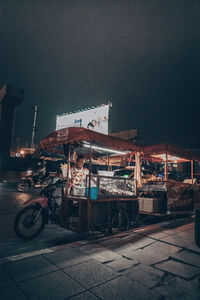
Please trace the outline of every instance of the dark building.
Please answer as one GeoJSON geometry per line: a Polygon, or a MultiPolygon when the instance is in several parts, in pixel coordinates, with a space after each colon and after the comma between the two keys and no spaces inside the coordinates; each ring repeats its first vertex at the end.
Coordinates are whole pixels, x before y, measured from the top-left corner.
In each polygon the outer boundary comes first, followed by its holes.
{"type": "Polygon", "coordinates": [[[130,140],[134,141],[138,139],[139,137],[138,129],[130,129],[132,130],[128,130],[112,133],[109,135],[116,137],[128,140],[130,140]]]}
{"type": "Polygon", "coordinates": [[[2,160],[10,155],[12,137],[13,123],[14,119],[15,107],[21,103],[24,99],[24,91],[22,90],[6,84],[0,90],[0,166],[2,160]]]}

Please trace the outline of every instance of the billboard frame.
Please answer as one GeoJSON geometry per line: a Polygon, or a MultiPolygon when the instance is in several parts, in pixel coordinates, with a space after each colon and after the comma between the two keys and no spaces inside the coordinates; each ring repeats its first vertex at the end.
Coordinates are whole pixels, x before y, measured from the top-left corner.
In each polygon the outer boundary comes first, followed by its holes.
{"type": "MultiPolygon", "coordinates": [[[[111,106],[112,108],[112,104],[109,100],[108,103],[90,107],[85,109],[80,109],[72,112],[60,114],[56,115],[56,127],[55,125],[56,130],[58,130],[57,125],[57,118],[62,117],[68,116],[74,114],[83,112],[98,108],[105,107],[103,106],[108,106],[108,133],[109,135],[111,131],[111,127],[109,121],[111,116],[110,111],[111,106]]],[[[81,122],[80,121],[80,126],[76,126],[79,127],[83,127],[83,128],[85,127],[81,126],[81,122]]]]}

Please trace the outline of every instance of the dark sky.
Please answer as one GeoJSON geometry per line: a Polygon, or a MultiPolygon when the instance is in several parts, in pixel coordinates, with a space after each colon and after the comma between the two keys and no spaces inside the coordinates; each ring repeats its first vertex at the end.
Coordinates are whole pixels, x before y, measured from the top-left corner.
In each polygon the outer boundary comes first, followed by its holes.
{"type": "Polygon", "coordinates": [[[30,143],[31,139],[30,125],[31,121],[31,105],[36,103],[39,107],[37,141],[55,129],[56,115],[112,101],[113,105],[111,112],[111,126],[113,132],[137,127],[141,132],[145,143],[167,142],[190,148],[200,148],[199,132],[200,128],[200,112],[199,108],[200,92],[200,1],[186,0],[66,0],[0,0],[0,87],[6,82],[25,89],[25,101],[17,108],[15,124],[15,136],[20,137],[22,141],[30,143]]]}

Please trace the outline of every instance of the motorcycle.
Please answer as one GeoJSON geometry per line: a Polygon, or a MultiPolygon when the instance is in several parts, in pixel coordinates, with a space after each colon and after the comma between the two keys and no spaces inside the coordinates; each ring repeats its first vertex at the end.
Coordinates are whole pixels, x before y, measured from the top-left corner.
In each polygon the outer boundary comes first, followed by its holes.
{"type": "Polygon", "coordinates": [[[39,197],[35,199],[29,199],[22,204],[29,206],[24,207],[16,216],[14,223],[14,230],[17,236],[22,239],[29,240],[34,238],[40,234],[44,229],[46,224],[50,221],[55,224],[60,225],[61,219],[61,200],[64,194],[64,187],[66,183],[62,180],[58,178],[54,178],[47,187],[42,190],[39,197]],[[57,196],[59,195],[54,196],[54,192],[55,192],[57,188],[60,188],[62,192],[62,196],[57,196]]]}
{"type": "Polygon", "coordinates": [[[47,186],[51,181],[53,177],[53,176],[48,174],[45,176],[40,176],[37,174],[33,174],[32,170],[28,170],[25,176],[20,179],[17,184],[17,190],[21,192],[25,192],[30,188],[41,188],[47,186]]]}

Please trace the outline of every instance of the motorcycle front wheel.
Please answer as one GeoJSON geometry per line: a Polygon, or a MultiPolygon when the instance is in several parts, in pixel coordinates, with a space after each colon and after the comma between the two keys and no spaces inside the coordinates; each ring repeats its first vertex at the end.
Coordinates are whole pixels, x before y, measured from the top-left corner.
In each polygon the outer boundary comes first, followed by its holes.
{"type": "Polygon", "coordinates": [[[15,219],[14,225],[14,229],[17,236],[22,239],[29,240],[34,238],[40,234],[43,230],[45,226],[46,222],[45,216],[42,209],[39,205],[30,205],[21,210],[17,215],[15,219]]]}

